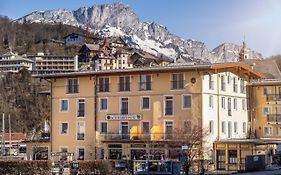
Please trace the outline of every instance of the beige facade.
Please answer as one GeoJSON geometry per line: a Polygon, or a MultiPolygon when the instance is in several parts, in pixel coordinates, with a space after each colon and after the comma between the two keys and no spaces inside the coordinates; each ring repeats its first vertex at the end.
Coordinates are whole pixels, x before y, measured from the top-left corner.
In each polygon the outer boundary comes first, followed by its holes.
{"type": "Polygon", "coordinates": [[[57,74],[42,76],[51,80],[52,84],[52,107],[51,152],[69,152],[74,153],[77,159],[138,159],[140,155],[150,154],[152,150],[151,142],[156,141],[157,145],[153,149],[158,151],[160,156],[172,158],[177,158],[180,147],[170,149],[167,144],[171,139],[171,132],[176,128],[188,127],[197,125],[202,127],[202,111],[203,99],[202,92],[204,75],[228,71],[247,78],[257,77],[261,76],[242,64],[220,64],[218,65],[199,65],[197,66],[185,65],[117,70],[97,71],[57,74]]]}
{"type": "Polygon", "coordinates": [[[265,80],[267,79],[257,82],[253,82],[251,86],[253,100],[252,98],[252,111],[253,123],[255,130],[253,130],[253,134],[254,134],[256,138],[268,138],[281,139],[281,82],[277,80],[265,80]]]}

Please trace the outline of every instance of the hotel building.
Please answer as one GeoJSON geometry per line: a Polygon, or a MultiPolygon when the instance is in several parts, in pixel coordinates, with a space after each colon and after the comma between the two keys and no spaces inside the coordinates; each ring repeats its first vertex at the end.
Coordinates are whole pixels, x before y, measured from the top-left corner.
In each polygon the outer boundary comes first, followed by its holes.
{"type": "Polygon", "coordinates": [[[175,64],[163,67],[150,67],[127,69],[77,72],[36,76],[51,80],[52,115],[51,120],[51,152],[69,152],[74,153],[77,159],[140,159],[142,155],[151,153],[151,142],[157,143],[158,156],[168,158],[177,159],[180,147],[170,147],[168,143],[172,140],[171,133],[176,128],[199,126],[208,130],[208,136],[203,140],[204,146],[210,149],[210,157],[214,156],[212,143],[216,140],[239,138],[246,138],[249,127],[247,110],[246,83],[253,79],[260,78],[260,74],[241,63],[226,63],[228,64],[200,65],[180,65],[175,64]]]}

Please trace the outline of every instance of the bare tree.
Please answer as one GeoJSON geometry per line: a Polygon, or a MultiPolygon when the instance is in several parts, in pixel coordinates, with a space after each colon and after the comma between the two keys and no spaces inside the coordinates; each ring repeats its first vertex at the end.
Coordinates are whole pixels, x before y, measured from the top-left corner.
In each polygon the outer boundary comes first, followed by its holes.
{"type": "Polygon", "coordinates": [[[185,149],[183,149],[181,153],[183,164],[182,164],[185,174],[188,175],[192,166],[197,165],[198,165],[198,171],[201,171],[201,175],[202,173],[203,175],[206,170],[204,158],[205,153],[207,152],[202,143],[207,134],[207,131],[200,126],[194,126],[191,128],[178,128],[173,131],[173,141],[171,142],[174,146],[176,145],[185,147],[185,149]]]}

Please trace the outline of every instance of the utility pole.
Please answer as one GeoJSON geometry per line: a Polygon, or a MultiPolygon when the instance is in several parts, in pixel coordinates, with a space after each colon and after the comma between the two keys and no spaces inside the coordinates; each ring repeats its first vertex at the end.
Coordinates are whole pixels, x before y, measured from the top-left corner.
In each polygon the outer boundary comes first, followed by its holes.
{"type": "Polygon", "coordinates": [[[5,116],[3,112],[2,117],[2,142],[1,155],[3,156],[4,155],[5,147],[5,116]]]}
{"type": "Polygon", "coordinates": [[[11,149],[12,145],[11,140],[11,122],[10,113],[8,117],[9,125],[9,156],[11,160],[11,149]]]}

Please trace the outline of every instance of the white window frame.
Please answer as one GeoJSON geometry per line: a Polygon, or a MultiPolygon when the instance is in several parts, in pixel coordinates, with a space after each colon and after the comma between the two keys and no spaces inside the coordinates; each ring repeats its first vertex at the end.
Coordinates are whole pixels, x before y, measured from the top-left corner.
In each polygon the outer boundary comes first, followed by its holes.
{"type": "Polygon", "coordinates": [[[184,90],[185,88],[185,73],[182,72],[180,73],[171,73],[170,76],[171,89],[172,91],[175,90],[184,90]],[[183,81],[182,79],[183,83],[183,87],[181,88],[182,87],[178,87],[178,84],[176,88],[173,88],[173,84],[174,80],[173,79],[173,75],[176,75],[177,77],[178,78],[180,74],[184,75],[183,76],[183,81]]]}
{"type": "Polygon", "coordinates": [[[77,99],[76,100],[76,117],[81,118],[86,117],[86,99],[84,98],[79,98],[77,99]],[[84,116],[78,116],[78,115],[79,111],[78,113],[79,107],[79,100],[84,100],[84,116]]]}
{"type": "Polygon", "coordinates": [[[226,121],[222,121],[221,124],[221,132],[224,134],[226,134],[226,124],[227,122],[226,121]]]}
{"type": "Polygon", "coordinates": [[[263,135],[266,136],[272,136],[273,134],[273,130],[272,126],[267,126],[269,125],[263,127],[263,135]],[[271,133],[267,134],[265,132],[266,128],[271,128],[270,131],[271,129],[271,133]]]}
{"type": "Polygon", "coordinates": [[[242,99],[242,110],[244,110],[245,112],[246,108],[246,99],[242,99]]]}
{"type": "Polygon", "coordinates": [[[109,98],[107,97],[100,97],[99,100],[99,111],[103,112],[107,112],[109,107],[108,105],[110,104],[108,102],[109,98]],[[102,105],[101,101],[103,100],[104,98],[107,102],[107,109],[101,109],[102,105]]]}
{"type": "Polygon", "coordinates": [[[163,116],[173,117],[174,115],[174,105],[175,107],[174,102],[174,96],[172,95],[164,95],[163,100],[163,116]],[[173,104],[172,109],[173,107],[172,111],[172,115],[167,115],[165,114],[166,104],[166,97],[172,97],[173,104]]]}
{"type": "Polygon", "coordinates": [[[182,97],[182,109],[192,109],[192,94],[183,94],[182,97]],[[188,96],[190,97],[190,107],[186,107],[184,106],[185,102],[185,97],[188,96]]]}
{"type": "Polygon", "coordinates": [[[221,97],[221,107],[222,109],[226,109],[225,100],[226,98],[225,97],[221,97]]]}
{"type": "Polygon", "coordinates": [[[247,131],[247,123],[245,122],[244,121],[242,125],[243,129],[242,127],[243,131],[243,133],[246,133],[247,131]]]}
{"type": "Polygon", "coordinates": [[[233,126],[234,130],[234,133],[237,134],[238,134],[238,122],[236,120],[233,125],[234,127],[233,126]]]}
{"type": "MultiPolygon", "coordinates": [[[[127,98],[128,100],[128,114],[130,114],[130,109],[129,111],[130,107],[130,103],[129,105],[130,98],[128,97],[124,97],[126,96],[122,97],[124,96],[120,97],[119,98],[119,114],[121,114],[122,104],[122,98],[127,98]]],[[[126,115],[125,113],[124,115],[126,115]]],[[[122,113],[122,115],[123,115],[123,114],[122,113]]]]}
{"type": "Polygon", "coordinates": [[[69,133],[69,122],[67,121],[59,121],[59,135],[63,136],[67,136],[69,133]],[[67,123],[67,127],[68,125],[67,129],[67,133],[65,134],[64,134],[60,131],[62,131],[62,125],[63,123],[67,123]]]}
{"type": "Polygon", "coordinates": [[[164,124],[163,122],[164,128],[164,137],[166,140],[166,122],[172,122],[172,130],[174,130],[174,121],[172,120],[164,120],[164,124]]]}
{"type": "Polygon", "coordinates": [[[141,96],[140,99],[140,110],[143,111],[150,111],[151,107],[151,100],[150,96],[141,96]],[[148,98],[149,100],[149,105],[148,103],[149,107],[150,108],[145,108],[144,110],[143,105],[143,100],[144,98],[148,98]]]}
{"type": "MultiPolygon", "coordinates": [[[[80,141],[78,142],[82,141],[85,141],[86,139],[86,123],[87,122],[83,121],[80,120],[76,122],[76,141],[80,141]],[[79,123],[82,122],[84,123],[84,134],[83,132],[84,136],[84,139],[82,140],[78,140],[78,134],[77,136],[78,132],[78,123],[79,123]]],[[[81,134],[82,134],[82,133],[81,132],[81,134]]]]}
{"type": "Polygon", "coordinates": [[[150,133],[151,127],[151,125],[149,120],[145,120],[141,121],[140,125],[141,123],[140,129],[141,127],[141,134],[150,134],[151,132],[150,133]],[[144,123],[147,122],[149,123],[149,133],[143,133],[143,123],[144,123]]]}
{"type": "Polygon", "coordinates": [[[86,153],[85,146],[76,146],[76,160],[78,160],[78,157],[79,149],[84,149],[84,160],[86,160],[85,156],[86,158],[86,153]]]}
{"type": "Polygon", "coordinates": [[[238,110],[238,103],[237,100],[238,102],[237,98],[233,98],[233,108],[234,110],[238,110]]]}
{"type": "Polygon", "coordinates": [[[272,107],[270,106],[264,106],[262,109],[262,114],[265,116],[270,115],[272,112],[272,107]],[[265,108],[268,108],[269,112],[268,110],[268,113],[265,113],[265,108]]]}
{"type": "Polygon", "coordinates": [[[65,98],[61,99],[59,101],[59,110],[62,114],[63,113],[69,112],[69,99],[65,98]],[[63,101],[66,100],[67,102],[67,110],[66,111],[62,111],[62,101],[63,101]]]}
{"type": "Polygon", "coordinates": [[[105,135],[108,134],[108,121],[100,121],[99,127],[99,131],[101,135],[105,135]],[[107,124],[106,133],[102,132],[102,123],[106,123],[107,124]]]}
{"type": "Polygon", "coordinates": [[[80,93],[79,89],[80,90],[79,86],[80,84],[80,79],[78,78],[67,78],[66,81],[66,95],[75,95],[80,93]],[[77,79],[78,92],[68,92],[68,80],[71,79],[72,79],[72,81],[75,79],[77,79]]]}
{"type": "Polygon", "coordinates": [[[213,109],[214,107],[214,99],[213,95],[209,95],[209,106],[208,104],[209,108],[209,109],[213,109]]]}

